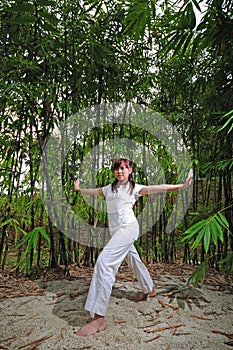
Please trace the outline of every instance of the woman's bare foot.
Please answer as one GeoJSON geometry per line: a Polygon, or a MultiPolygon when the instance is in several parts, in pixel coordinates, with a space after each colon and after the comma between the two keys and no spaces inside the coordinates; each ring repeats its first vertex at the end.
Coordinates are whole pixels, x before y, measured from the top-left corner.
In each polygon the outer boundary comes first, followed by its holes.
{"type": "Polygon", "coordinates": [[[89,336],[100,332],[105,330],[106,328],[105,319],[104,317],[99,315],[95,315],[94,319],[91,322],[84,326],[77,332],[75,334],[79,336],[89,336]]]}
{"type": "Polygon", "coordinates": [[[146,297],[155,297],[156,293],[154,287],[151,292],[147,293],[144,293],[142,292],[137,295],[135,299],[136,302],[142,301],[146,299],[148,298],[146,297]]]}

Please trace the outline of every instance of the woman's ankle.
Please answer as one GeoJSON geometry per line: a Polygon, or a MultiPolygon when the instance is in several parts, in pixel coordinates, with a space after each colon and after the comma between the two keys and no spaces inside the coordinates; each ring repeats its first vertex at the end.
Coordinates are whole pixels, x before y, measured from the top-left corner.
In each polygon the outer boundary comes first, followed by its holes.
{"type": "Polygon", "coordinates": [[[104,319],[104,316],[97,314],[94,315],[94,320],[100,319],[104,319]]]}

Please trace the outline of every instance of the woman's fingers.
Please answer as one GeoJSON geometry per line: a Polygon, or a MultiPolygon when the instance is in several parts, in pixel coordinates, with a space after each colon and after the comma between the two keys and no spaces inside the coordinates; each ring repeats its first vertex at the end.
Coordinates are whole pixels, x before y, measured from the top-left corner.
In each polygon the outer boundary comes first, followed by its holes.
{"type": "Polygon", "coordinates": [[[186,182],[187,182],[189,186],[192,184],[193,176],[193,169],[190,169],[188,175],[186,182]]]}
{"type": "Polygon", "coordinates": [[[80,185],[80,180],[78,179],[74,181],[74,186],[76,190],[79,189],[80,185]]]}

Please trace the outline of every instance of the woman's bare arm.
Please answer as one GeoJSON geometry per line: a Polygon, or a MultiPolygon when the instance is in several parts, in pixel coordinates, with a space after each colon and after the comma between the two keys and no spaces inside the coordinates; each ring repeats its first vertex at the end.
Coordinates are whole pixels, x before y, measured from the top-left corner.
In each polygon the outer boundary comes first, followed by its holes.
{"type": "Polygon", "coordinates": [[[173,184],[175,185],[170,184],[152,185],[143,187],[139,192],[140,195],[144,195],[155,194],[165,192],[175,192],[181,189],[183,189],[187,188],[191,185],[193,177],[193,173],[192,169],[191,169],[186,180],[183,184],[173,184]]]}
{"type": "Polygon", "coordinates": [[[102,189],[100,188],[96,188],[82,189],[80,186],[80,180],[78,179],[74,182],[74,186],[75,190],[80,192],[81,193],[88,195],[103,195],[102,189]]]}

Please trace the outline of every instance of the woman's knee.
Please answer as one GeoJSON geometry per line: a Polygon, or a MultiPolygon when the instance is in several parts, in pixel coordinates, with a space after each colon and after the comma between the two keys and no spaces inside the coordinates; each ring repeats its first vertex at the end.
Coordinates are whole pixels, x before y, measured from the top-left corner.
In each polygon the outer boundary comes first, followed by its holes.
{"type": "Polygon", "coordinates": [[[107,264],[107,260],[105,256],[101,253],[98,257],[95,264],[95,270],[102,274],[105,273],[106,268],[107,264]]]}

